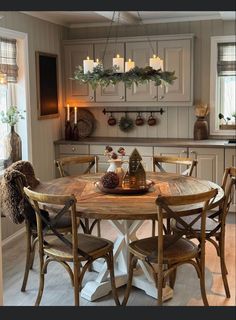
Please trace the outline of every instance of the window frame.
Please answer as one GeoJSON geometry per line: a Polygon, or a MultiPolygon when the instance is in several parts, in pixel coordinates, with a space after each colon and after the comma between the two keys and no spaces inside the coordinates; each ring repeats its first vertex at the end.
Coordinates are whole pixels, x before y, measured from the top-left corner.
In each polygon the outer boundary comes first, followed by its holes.
{"type": "Polygon", "coordinates": [[[213,135],[218,135],[235,136],[236,132],[236,130],[223,130],[218,127],[217,123],[218,123],[217,119],[218,119],[219,110],[217,108],[217,100],[221,98],[217,89],[217,77],[218,79],[217,69],[218,49],[217,47],[218,43],[231,42],[236,42],[236,35],[229,35],[227,36],[217,36],[211,37],[211,50],[210,73],[210,134],[213,135]]]}

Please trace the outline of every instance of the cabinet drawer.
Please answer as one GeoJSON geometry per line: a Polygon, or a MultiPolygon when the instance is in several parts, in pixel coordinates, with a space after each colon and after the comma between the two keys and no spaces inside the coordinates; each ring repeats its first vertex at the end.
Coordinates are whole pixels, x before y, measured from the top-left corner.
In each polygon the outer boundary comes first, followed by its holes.
{"type": "Polygon", "coordinates": [[[88,155],[89,153],[89,146],[87,145],[69,145],[65,144],[67,145],[60,145],[59,148],[59,153],[62,154],[71,154],[88,155]]]}

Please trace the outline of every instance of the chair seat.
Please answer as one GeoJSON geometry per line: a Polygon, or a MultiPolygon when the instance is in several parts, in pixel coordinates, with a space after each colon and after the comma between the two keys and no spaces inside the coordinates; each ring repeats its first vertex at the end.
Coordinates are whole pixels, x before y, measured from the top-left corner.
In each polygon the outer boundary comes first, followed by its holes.
{"type": "MultiPolygon", "coordinates": [[[[216,228],[219,224],[220,223],[210,218],[206,218],[206,234],[209,233],[216,228]]],[[[194,231],[200,232],[201,228],[201,223],[199,219],[192,227],[194,231]]],[[[185,222],[189,224],[196,218],[193,216],[188,216],[180,218],[185,221],[185,222]]],[[[182,225],[181,224],[177,222],[176,224],[172,224],[172,228],[175,230],[182,230],[184,229],[182,225]]]]}
{"type": "MultiPolygon", "coordinates": [[[[113,248],[113,243],[107,239],[95,237],[95,236],[84,234],[78,234],[78,248],[94,258],[98,256],[102,256],[105,253],[113,248]]],[[[48,243],[44,248],[45,254],[51,256],[61,259],[65,261],[73,261],[72,248],[63,243],[60,239],[56,238],[48,243]]],[[[72,242],[72,238],[71,234],[65,236],[65,238],[72,242]]],[[[82,261],[87,259],[78,254],[78,258],[82,261]]]]}
{"type": "MultiPolygon", "coordinates": [[[[196,257],[198,253],[198,247],[191,241],[187,239],[181,238],[171,244],[171,241],[173,241],[173,235],[164,235],[163,238],[164,247],[163,256],[163,262],[171,264],[179,261],[188,260],[196,257]]],[[[158,236],[142,239],[132,242],[129,246],[131,252],[136,256],[141,259],[147,259],[151,262],[156,263],[158,262],[157,250],[158,246],[158,236]]]]}

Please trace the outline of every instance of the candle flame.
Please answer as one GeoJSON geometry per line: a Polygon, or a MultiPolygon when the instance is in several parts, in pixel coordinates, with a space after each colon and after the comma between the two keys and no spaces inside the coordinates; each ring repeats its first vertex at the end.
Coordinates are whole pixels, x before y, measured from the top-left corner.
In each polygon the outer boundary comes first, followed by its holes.
{"type": "Polygon", "coordinates": [[[99,59],[96,59],[97,64],[99,61],[99,59]]]}
{"type": "Polygon", "coordinates": [[[156,56],[157,55],[153,54],[153,58],[156,58],[156,56]]]}
{"type": "Polygon", "coordinates": [[[67,104],[68,109],[69,108],[69,104],[67,104]]]}
{"type": "Polygon", "coordinates": [[[121,55],[117,54],[117,58],[120,58],[120,56],[121,55]]]}
{"type": "Polygon", "coordinates": [[[88,61],[90,59],[88,55],[87,58],[88,61]]]}
{"type": "Polygon", "coordinates": [[[128,59],[128,62],[131,62],[131,59],[128,59]]]}

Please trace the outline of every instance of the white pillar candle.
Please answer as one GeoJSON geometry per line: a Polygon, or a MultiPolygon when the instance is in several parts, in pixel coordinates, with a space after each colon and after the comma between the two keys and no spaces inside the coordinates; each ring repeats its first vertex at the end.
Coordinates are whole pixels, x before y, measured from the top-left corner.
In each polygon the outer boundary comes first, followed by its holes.
{"type": "Polygon", "coordinates": [[[122,58],[118,55],[120,54],[117,54],[116,58],[113,58],[113,68],[115,65],[117,69],[116,70],[117,73],[123,73],[124,71],[124,58],[122,58]]]}
{"type": "Polygon", "coordinates": [[[94,65],[94,61],[92,60],[91,60],[88,56],[86,60],[83,60],[83,64],[84,74],[88,73],[89,72],[93,72],[94,65]]]}
{"type": "Polygon", "coordinates": [[[96,58],[96,62],[93,63],[93,68],[97,67],[100,63],[98,58],[97,60],[96,58]]]}
{"type": "Polygon", "coordinates": [[[71,120],[70,119],[70,107],[68,103],[67,105],[67,121],[71,120]]]}
{"type": "Polygon", "coordinates": [[[126,61],[125,64],[125,72],[128,72],[129,70],[134,68],[135,66],[134,60],[133,62],[131,59],[128,59],[127,63],[126,61]]]}
{"type": "Polygon", "coordinates": [[[77,124],[77,107],[74,107],[74,123],[77,124]]]}
{"type": "Polygon", "coordinates": [[[153,55],[153,58],[150,58],[149,61],[149,66],[156,70],[161,69],[163,69],[163,60],[158,57],[155,56],[157,55],[153,55]]]}

